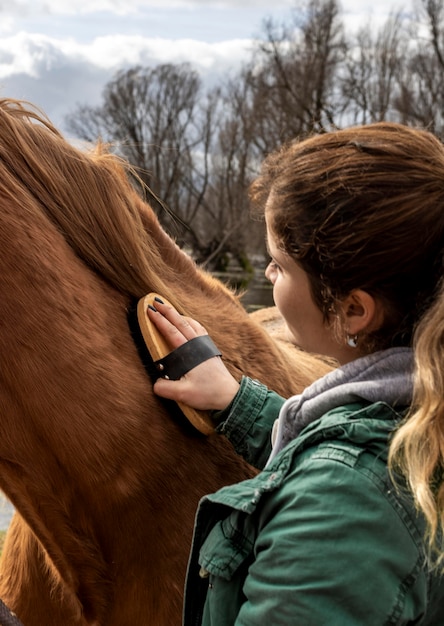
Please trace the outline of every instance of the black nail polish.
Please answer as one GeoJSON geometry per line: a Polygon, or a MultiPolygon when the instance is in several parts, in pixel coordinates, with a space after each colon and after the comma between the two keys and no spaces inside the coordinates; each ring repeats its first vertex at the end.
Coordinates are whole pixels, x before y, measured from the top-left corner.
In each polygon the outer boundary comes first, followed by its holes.
{"type": "Polygon", "coordinates": [[[148,309],[153,310],[151,311],[157,312],[157,309],[153,306],[150,304],[148,305],[148,309]]]}
{"type": "Polygon", "coordinates": [[[161,303],[159,304],[164,304],[163,300],[156,296],[154,298],[155,301],[161,303]]]}

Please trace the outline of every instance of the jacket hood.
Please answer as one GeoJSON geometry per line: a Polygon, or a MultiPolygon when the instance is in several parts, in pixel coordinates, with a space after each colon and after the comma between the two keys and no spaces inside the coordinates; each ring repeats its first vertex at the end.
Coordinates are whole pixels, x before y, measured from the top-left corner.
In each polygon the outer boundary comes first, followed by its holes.
{"type": "Polygon", "coordinates": [[[395,409],[404,409],[410,405],[412,399],[413,379],[413,352],[411,348],[392,348],[357,359],[329,373],[305,389],[303,393],[289,398],[282,406],[274,433],[274,443],[269,462],[291,441],[297,437],[305,427],[336,408],[358,403],[366,406],[376,403],[384,403],[395,409]]]}

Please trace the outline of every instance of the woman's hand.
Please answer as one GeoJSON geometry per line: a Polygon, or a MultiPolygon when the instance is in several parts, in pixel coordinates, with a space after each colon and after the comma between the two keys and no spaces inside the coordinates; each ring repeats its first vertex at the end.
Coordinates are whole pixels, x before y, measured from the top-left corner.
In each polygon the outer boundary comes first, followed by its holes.
{"type": "MultiPolygon", "coordinates": [[[[154,392],[162,397],[183,403],[196,409],[205,410],[220,410],[226,408],[234,398],[239,388],[239,384],[227,369],[220,357],[211,357],[188,372],[180,379],[175,381],[159,378],[154,385],[154,392]]],[[[208,334],[203,326],[195,320],[181,315],[171,306],[156,300],[155,305],[155,310],[148,308],[148,316],[173,350],[195,337],[208,334]]]]}

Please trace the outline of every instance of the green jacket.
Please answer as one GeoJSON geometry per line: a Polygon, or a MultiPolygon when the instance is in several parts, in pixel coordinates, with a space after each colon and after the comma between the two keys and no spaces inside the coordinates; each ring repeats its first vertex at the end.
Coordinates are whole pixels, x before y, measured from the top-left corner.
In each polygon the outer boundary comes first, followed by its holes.
{"type": "MultiPolygon", "coordinates": [[[[363,403],[336,408],[309,425],[254,478],[222,489],[202,499],[198,511],[186,585],[184,616],[184,626],[371,626],[416,624],[438,626],[444,625],[444,580],[429,570],[423,541],[424,521],[416,515],[411,498],[396,491],[387,474],[387,439],[401,416],[385,403],[363,403]]],[[[219,428],[232,442],[238,452],[257,467],[263,467],[271,449],[270,429],[284,400],[254,381],[249,381],[241,404],[227,422],[222,422],[219,428]],[[261,412],[250,410],[255,401],[261,412]]]]}

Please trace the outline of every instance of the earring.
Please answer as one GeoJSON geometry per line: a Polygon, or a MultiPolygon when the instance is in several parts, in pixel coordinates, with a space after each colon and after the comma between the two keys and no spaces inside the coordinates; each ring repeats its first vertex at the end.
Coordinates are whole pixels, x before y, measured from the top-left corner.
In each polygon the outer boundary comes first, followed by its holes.
{"type": "Polygon", "coordinates": [[[347,335],[347,342],[348,346],[353,347],[351,348],[356,348],[358,344],[358,335],[350,336],[352,335],[347,335]]]}

